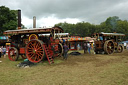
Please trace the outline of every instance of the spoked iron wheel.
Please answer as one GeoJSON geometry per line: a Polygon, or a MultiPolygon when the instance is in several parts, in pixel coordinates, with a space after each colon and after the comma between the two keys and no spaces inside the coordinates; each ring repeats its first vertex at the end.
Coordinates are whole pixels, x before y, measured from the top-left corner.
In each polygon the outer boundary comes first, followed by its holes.
{"type": "Polygon", "coordinates": [[[17,48],[13,47],[12,46],[9,50],[8,55],[9,60],[13,61],[17,61],[19,57],[17,48]]]}
{"type": "Polygon", "coordinates": [[[63,53],[63,47],[61,43],[58,44],[58,49],[59,53],[58,51],[58,58],[60,56],[61,57],[63,53]]]}
{"type": "Polygon", "coordinates": [[[104,49],[105,53],[110,54],[114,53],[115,48],[114,44],[112,40],[107,40],[109,41],[106,41],[104,45],[104,49]]]}
{"type": "Polygon", "coordinates": [[[39,40],[32,40],[27,44],[26,49],[26,55],[29,61],[34,62],[32,63],[37,63],[41,61],[43,59],[44,55],[43,42],[39,40]]]}
{"type": "Polygon", "coordinates": [[[27,58],[25,54],[23,54],[20,56],[24,59],[26,59],[27,58]]]}
{"type": "Polygon", "coordinates": [[[123,50],[123,46],[122,45],[118,45],[117,50],[118,53],[121,53],[123,50]]]}

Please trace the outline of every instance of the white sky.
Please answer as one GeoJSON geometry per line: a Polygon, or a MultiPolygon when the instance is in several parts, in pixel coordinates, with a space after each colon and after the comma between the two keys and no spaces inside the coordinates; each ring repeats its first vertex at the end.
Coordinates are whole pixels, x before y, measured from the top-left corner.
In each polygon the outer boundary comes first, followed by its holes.
{"type": "Polygon", "coordinates": [[[73,23],[82,22],[80,21],[88,22],[94,24],[100,24],[100,23],[105,21],[108,17],[117,16],[121,19],[124,20],[128,20],[128,0],[0,0],[0,6],[4,5],[4,6],[8,7],[12,10],[16,10],[21,9],[22,24],[23,24],[28,28],[32,28],[33,26],[33,16],[36,16],[36,26],[38,27],[42,27],[44,26],[49,27],[53,26],[58,23],[63,22],[73,23]]]}

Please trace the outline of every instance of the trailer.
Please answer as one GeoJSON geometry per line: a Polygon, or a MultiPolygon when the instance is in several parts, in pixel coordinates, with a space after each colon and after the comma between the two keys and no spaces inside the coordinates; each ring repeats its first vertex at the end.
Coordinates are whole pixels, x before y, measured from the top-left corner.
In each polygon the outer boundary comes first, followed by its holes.
{"type": "MultiPolygon", "coordinates": [[[[34,63],[37,63],[41,61],[46,58],[47,58],[47,59],[51,65],[51,63],[54,63],[53,58],[59,56],[61,56],[63,52],[63,47],[61,43],[60,44],[60,39],[59,39],[63,34],[64,36],[63,31],[64,30],[60,27],[54,27],[50,28],[39,28],[25,29],[9,30],[5,31],[4,34],[10,36],[9,40],[8,40],[11,45],[9,46],[11,46],[8,52],[8,56],[9,60],[14,61],[18,60],[19,56],[23,57],[21,58],[26,58],[30,61],[34,63]],[[45,36],[46,35],[48,36],[45,36]]],[[[65,35],[67,35],[66,33],[65,35]]]]}
{"type": "Polygon", "coordinates": [[[124,48],[123,44],[121,44],[122,39],[125,35],[126,34],[118,33],[106,33],[102,32],[100,33],[96,33],[91,36],[97,39],[95,40],[94,44],[95,42],[95,52],[96,54],[101,53],[111,54],[115,52],[121,53],[122,52],[124,48]]]}
{"type": "Polygon", "coordinates": [[[86,37],[82,37],[76,36],[72,36],[68,38],[69,50],[78,50],[78,43],[80,47],[80,50],[83,50],[84,48],[84,43],[86,43],[94,40],[96,38],[86,37]]]}

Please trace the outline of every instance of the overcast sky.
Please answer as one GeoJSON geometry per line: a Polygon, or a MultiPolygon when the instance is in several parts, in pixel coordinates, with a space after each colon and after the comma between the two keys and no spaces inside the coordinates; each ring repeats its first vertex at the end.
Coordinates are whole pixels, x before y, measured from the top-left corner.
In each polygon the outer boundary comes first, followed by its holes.
{"type": "Polygon", "coordinates": [[[100,23],[105,21],[108,17],[117,16],[121,19],[124,20],[128,20],[128,0],[0,0],[0,6],[4,5],[4,6],[8,7],[12,10],[22,9],[21,10],[22,23],[28,28],[32,27],[33,25],[33,16],[36,16],[37,24],[36,26],[39,27],[48,26],[46,27],[53,26],[54,26],[54,24],[61,22],[75,23],[80,22],[82,21],[91,23],[92,24],[100,24],[100,23]]]}

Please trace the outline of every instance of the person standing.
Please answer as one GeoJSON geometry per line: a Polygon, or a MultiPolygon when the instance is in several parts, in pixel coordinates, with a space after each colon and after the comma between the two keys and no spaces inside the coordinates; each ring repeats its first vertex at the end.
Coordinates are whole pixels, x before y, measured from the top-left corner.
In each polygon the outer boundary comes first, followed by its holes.
{"type": "Polygon", "coordinates": [[[126,45],[126,49],[128,50],[128,42],[126,45]]]}
{"type": "Polygon", "coordinates": [[[94,54],[95,54],[94,51],[94,42],[91,42],[91,53],[94,54]]]}
{"type": "Polygon", "coordinates": [[[0,57],[1,59],[2,52],[2,48],[0,46],[0,57]]]}
{"type": "Polygon", "coordinates": [[[66,44],[65,43],[65,41],[62,37],[62,45],[66,44]]]}
{"type": "Polygon", "coordinates": [[[89,42],[88,43],[87,45],[89,54],[90,54],[91,46],[89,42]]]}
{"type": "Polygon", "coordinates": [[[4,45],[3,50],[3,55],[5,59],[6,57],[6,47],[4,45]]]}
{"type": "Polygon", "coordinates": [[[4,53],[3,50],[3,46],[1,46],[2,52],[1,51],[1,56],[5,55],[2,53],[4,53]]]}
{"type": "Polygon", "coordinates": [[[68,55],[67,54],[69,50],[68,46],[64,43],[63,50],[64,48],[64,54],[63,59],[67,60],[68,55]]]}
{"type": "Polygon", "coordinates": [[[77,50],[80,50],[80,46],[78,42],[77,46],[77,50]]]}
{"type": "Polygon", "coordinates": [[[87,51],[87,43],[84,43],[84,55],[87,51]]]}
{"type": "Polygon", "coordinates": [[[124,49],[126,49],[126,43],[124,43],[124,49]]]}

